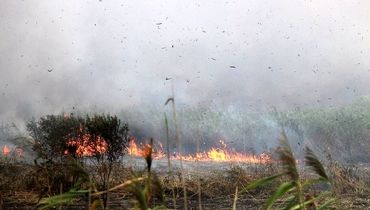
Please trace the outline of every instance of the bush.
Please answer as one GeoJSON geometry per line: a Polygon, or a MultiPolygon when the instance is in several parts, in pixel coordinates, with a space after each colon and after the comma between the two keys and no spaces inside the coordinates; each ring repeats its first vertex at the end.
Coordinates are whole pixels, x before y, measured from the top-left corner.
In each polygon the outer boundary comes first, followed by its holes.
{"type": "MultiPolygon", "coordinates": [[[[32,120],[27,124],[27,128],[34,140],[33,150],[37,153],[37,157],[35,161],[39,174],[47,179],[48,194],[56,194],[55,189],[61,189],[55,186],[58,182],[62,187],[62,183],[69,183],[71,179],[73,181],[68,185],[72,186],[78,179],[77,175],[74,176],[70,166],[76,161],[81,163],[84,158],[95,164],[99,177],[100,188],[104,190],[108,189],[112,170],[114,165],[118,163],[120,159],[124,154],[128,141],[128,125],[122,123],[116,116],[104,115],[98,115],[82,117],[55,115],[49,115],[37,121],[32,120]]],[[[107,203],[107,194],[103,194],[104,207],[107,203]]]]}

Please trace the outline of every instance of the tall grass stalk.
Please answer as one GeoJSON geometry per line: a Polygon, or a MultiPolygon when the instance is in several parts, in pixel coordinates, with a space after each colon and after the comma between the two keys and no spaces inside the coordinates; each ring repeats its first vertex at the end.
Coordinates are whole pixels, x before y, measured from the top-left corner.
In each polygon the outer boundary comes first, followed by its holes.
{"type": "MultiPolygon", "coordinates": [[[[198,187],[197,185],[198,190],[197,188],[198,194],[198,206],[199,210],[202,210],[201,192],[200,176],[198,176],[197,183],[198,187]]],[[[197,155],[200,151],[200,144],[199,140],[201,136],[200,133],[199,129],[198,132],[198,137],[196,141],[196,153],[197,155]]],[[[199,173],[200,169],[199,171],[200,166],[199,162],[199,158],[196,154],[196,164],[197,170],[199,173]]]]}
{"type": "Polygon", "coordinates": [[[291,184],[296,187],[296,198],[298,198],[299,205],[300,205],[303,210],[307,209],[306,208],[303,204],[304,202],[304,198],[302,186],[300,182],[300,178],[296,163],[296,160],[294,156],[291,148],[288,142],[288,139],[285,132],[283,130],[280,140],[280,145],[281,145],[278,151],[279,157],[282,163],[285,173],[291,178],[289,179],[293,182],[291,184]]]}
{"type": "Polygon", "coordinates": [[[236,210],[236,206],[238,195],[238,187],[236,187],[234,196],[233,209],[234,210],[236,210]]]}
{"type": "Polygon", "coordinates": [[[281,173],[255,181],[248,185],[243,191],[247,191],[254,188],[268,184],[281,177],[285,176],[289,179],[282,182],[267,200],[262,209],[268,210],[269,209],[277,209],[273,206],[279,200],[283,201],[283,205],[282,209],[296,210],[295,209],[305,210],[312,207],[315,209],[325,209],[330,207],[330,205],[336,200],[332,196],[330,191],[322,191],[318,196],[313,196],[309,193],[305,194],[305,189],[307,189],[318,183],[325,183],[331,185],[331,182],[317,156],[313,153],[311,149],[306,148],[305,157],[305,165],[313,171],[318,178],[313,178],[306,180],[301,180],[297,166],[297,162],[294,156],[286,135],[283,129],[283,131],[280,140],[280,146],[278,150],[279,158],[283,169],[281,173]]]}
{"type": "Polygon", "coordinates": [[[182,157],[182,143],[180,139],[179,128],[177,121],[175,99],[174,91],[173,80],[171,84],[172,93],[172,97],[168,99],[167,100],[165,104],[166,105],[170,102],[172,102],[173,116],[174,123],[175,129],[175,137],[177,145],[177,154],[179,157],[180,164],[181,182],[183,190],[184,196],[184,210],[187,210],[187,195],[185,183],[184,172],[182,157]]]}
{"type": "MultiPolygon", "coordinates": [[[[171,160],[170,156],[171,156],[170,152],[169,139],[169,130],[168,121],[166,113],[164,113],[165,126],[166,130],[166,149],[167,157],[168,169],[168,173],[169,181],[173,181],[172,172],[171,160]]],[[[171,187],[172,194],[173,206],[175,210],[176,208],[176,196],[173,184],[171,187]]]]}

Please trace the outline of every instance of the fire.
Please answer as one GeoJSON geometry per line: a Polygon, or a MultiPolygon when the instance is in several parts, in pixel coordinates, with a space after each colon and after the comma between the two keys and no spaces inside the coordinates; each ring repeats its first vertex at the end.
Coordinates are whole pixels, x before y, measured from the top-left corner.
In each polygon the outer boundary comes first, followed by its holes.
{"type": "Polygon", "coordinates": [[[4,145],[2,149],[2,154],[5,156],[12,156],[14,158],[16,157],[20,158],[24,157],[24,156],[23,152],[24,153],[22,148],[18,147],[12,148],[7,145],[4,145]]]}
{"type": "MultiPolygon", "coordinates": [[[[80,157],[85,156],[92,156],[97,153],[102,154],[106,152],[108,146],[106,142],[103,138],[99,136],[93,137],[89,134],[88,133],[84,133],[82,129],[80,129],[81,136],[77,137],[70,138],[67,144],[67,145],[71,147],[76,148],[75,154],[80,157]],[[91,141],[92,138],[94,138],[94,141],[91,141]]],[[[64,152],[66,155],[70,153],[71,152],[67,150],[64,152]]]]}
{"type": "MultiPolygon", "coordinates": [[[[140,147],[138,147],[134,138],[133,138],[129,141],[129,145],[127,149],[128,154],[132,156],[140,157],[144,157],[147,155],[148,151],[149,148],[150,150],[151,145],[149,144],[140,144],[140,147]]],[[[152,153],[152,157],[155,159],[160,159],[165,157],[165,152],[164,154],[162,146],[163,145],[159,144],[159,149],[156,148],[158,147],[153,147],[152,153]]]]}
{"type": "MultiPolygon", "coordinates": [[[[219,141],[220,147],[213,147],[207,151],[200,152],[193,154],[184,155],[180,158],[185,161],[202,161],[225,162],[235,162],[258,163],[268,163],[272,161],[271,156],[265,153],[257,155],[238,153],[240,152],[231,151],[227,146],[223,140],[219,141]]],[[[78,137],[72,138],[68,141],[68,145],[76,149],[75,152],[79,157],[86,156],[91,156],[97,153],[104,154],[107,150],[107,144],[105,140],[101,137],[97,136],[94,141],[91,141],[92,136],[88,133],[84,133],[81,129],[82,134],[78,137]]],[[[166,155],[161,144],[151,146],[150,144],[137,144],[135,139],[131,138],[128,145],[127,150],[128,155],[133,156],[140,157],[144,157],[148,154],[148,149],[152,149],[152,155],[153,159],[161,159],[166,157],[166,155]]],[[[173,159],[179,159],[180,157],[175,154],[170,157],[173,159]]],[[[66,150],[64,154],[69,154],[70,151],[66,150]]],[[[3,147],[3,153],[5,154],[4,149],[3,147]]]]}
{"type": "Polygon", "coordinates": [[[6,145],[4,146],[3,147],[2,152],[4,156],[8,156],[9,155],[11,151],[9,147],[6,145]]]}
{"type": "Polygon", "coordinates": [[[140,150],[139,152],[139,150],[136,143],[134,139],[132,139],[131,141],[130,139],[128,150],[128,154],[134,156],[141,156],[142,154],[141,155],[142,151],[140,150]]]}
{"type": "Polygon", "coordinates": [[[214,149],[216,148],[211,148],[210,151],[207,152],[207,154],[209,158],[209,159],[217,161],[224,161],[228,160],[228,158],[226,152],[222,150],[214,149]]]}
{"type": "Polygon", "coordinates": [[[207,155],[210,160],[217,161],[224,161],[231,160],[234,158],[230,158],[228,154],[228,151],[226,150],[227,146],[223,140],[220,140],[219,142],[223,148],[211,148],[207,153],[207,155]]]}
{"type": "MultiPolygon", "coordinates": [[[[186,155],[182,156],[182,159],[186,161],[204,161],[225,162],[235,162],[258,163],[267,163],[272,161],[271,156],[265,153],[258,155],[243,154],[241,153],[229,151],[224,141],[220,141],[221,147],[214,147],[209,150],[205,152],[199,152],[194,154],[186,155]]],[[[143,157],[145,154],[145,149],[149,145],[145,144],[137,145],[133,138],[130,142],[127,150],[129,155],[134,156],[143,157]]],[[[165,157],[165,153],[163,151],[162,145],[159,145],[160,148],[154,149],[153,156],[154,159],[160,159],[165,157]]],[[[172,156],[172,159],[179,159],[179,156],[172,156]]]]}

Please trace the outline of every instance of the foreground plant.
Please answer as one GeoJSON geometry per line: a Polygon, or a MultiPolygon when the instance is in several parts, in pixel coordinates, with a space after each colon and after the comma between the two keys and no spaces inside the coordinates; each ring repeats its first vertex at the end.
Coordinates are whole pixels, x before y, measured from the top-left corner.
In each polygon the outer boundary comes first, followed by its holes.
{"type": "Polygon", "coordinates": [[[315,155],[312,150],[306,147],[305,156],[305,165],[316,174],[318,178],[308,179],[303,180],[300,176],[297,166],[297,161],[294,156],[289,144],[285,132],[282,132],[280,142],[280,146],[278,150],[279,158],[283,167],[283,171],[281,173],[265,178],[253,182],[243,189],[244,192],[265,185],[283,178],[287,178],[287,181],[283,181],[271,195],[264,205],[262,209],[281,209],[294,210],[303,209],[301,210],[310,209],[315,209],[320,210],[329,208],[335,200],[330,191],[324,191],[317,195],[313,195],[308,192],[308,189],[319,183],[329,184],[331,187],[331,182],[323,166],[315,155]],[[277,201],[282,201],[280,205],[277,205],[277,201]]]}
{"type": "MultiPolygon", "coordinates": [[[[41,199],[37,206],[39,210],[54,208],[58,206],[67,205],[81,198],[88,196],[89,200],[89,204],[90,204],[90,198],[91,192],[96,191],[96,189],[95,185],[91,180],[88,173],[87,173],[79,162],[75,161],[72,166],[72,170],[73,170],[75,174],[78,174],[79,178],[74,187],[67,192],[57,195],[46,198],[41,199]]],[[[89,210],[92,209],[89,205],[89,210]]]]}
{"type": "MultiPolygon", "coordinates": [[[[130,184],[128,188],[129,192],[131,192],[135,199],[135,209],[145,210],[149,209],[151,202],[153,198],[157,198],[160,203],[163,203],[164,200],[162,186],[156,174],[151,171],[152,162],[153,158],[152,159],[153,145],[153,139],[151,139],[150,144],[145,146],[144,153],[144,157],[146,161],[147,166],[147,170],[143,180],[136,179],[130,184]]],[[[161,205],[151,208],[154,209],[166,209],[161,205]]]]}
{"type": "Polygon", "coordinates": [[[155,173],[151,172],[152,159],[153,161],[152,155],[153,139],[145,149],[144,156],[147,165],[145,174],[135,176],[131,179],[104,191],[96,191],[95,183],[91,181],[89,174],[78,164],[76,163],[74,170],[79,173],[81,178],[74,188],[67,192],[62,194],[42,199],[38,205],[40,210],[53,208],[64,205],[68,205],[83,198],[88,198],[88,210],[102,209],[106,209],[106,204],[101,196],[113,191],[120,189],[125,189],[133,195],[135,209],[145,210],[150,209],[166,209],[161,205],[151,208],[154,198],[161,204],[164,200],[162,186],[155,173]]]}

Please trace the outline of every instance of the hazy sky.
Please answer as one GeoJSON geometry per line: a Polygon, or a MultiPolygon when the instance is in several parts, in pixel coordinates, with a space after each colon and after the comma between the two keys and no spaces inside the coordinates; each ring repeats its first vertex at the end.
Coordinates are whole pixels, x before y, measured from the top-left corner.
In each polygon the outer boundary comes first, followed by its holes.
{"type": "Polygon", "coordinates": [[[329,106],[352,102],[360,96],[368,95],[370,90],[370,3],[366,1],[232,1],[152,0],[118,1],[108,0],[98,1],[0,0],[0,118],[9,119],[70,110],[74,107],[85,107],[109,110],[135,106],[144,108],[147,104],[162,105],[171,92],[170,81],[166,81],[166,77],[173,78],[178,102],[192,106],[212,104],[259,107],[276,106],[280,108],[300,106],[329,106]]]}

